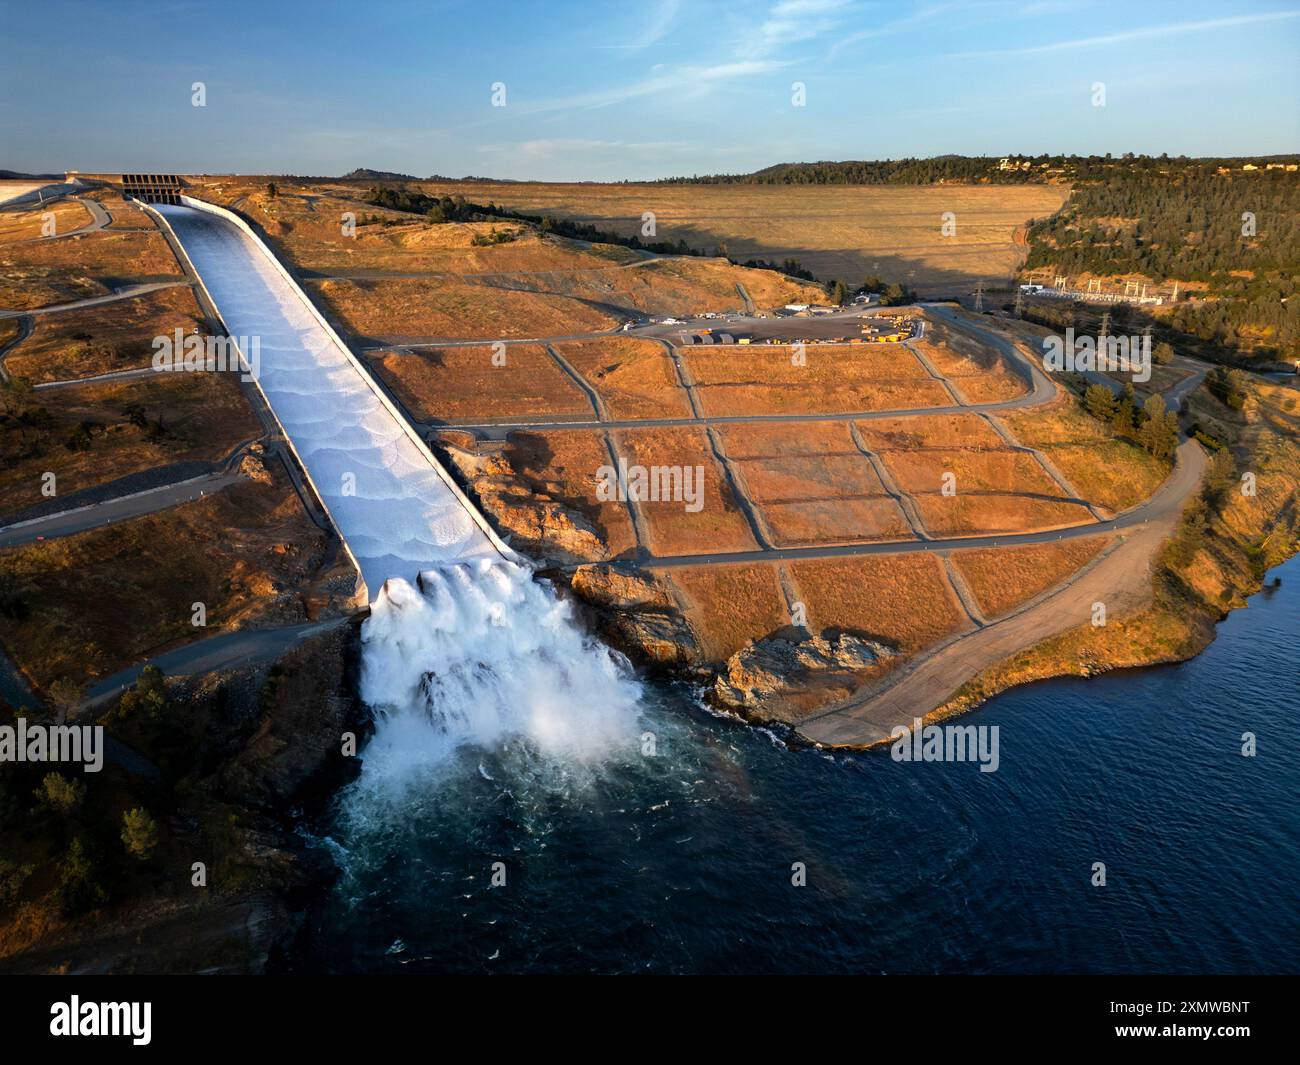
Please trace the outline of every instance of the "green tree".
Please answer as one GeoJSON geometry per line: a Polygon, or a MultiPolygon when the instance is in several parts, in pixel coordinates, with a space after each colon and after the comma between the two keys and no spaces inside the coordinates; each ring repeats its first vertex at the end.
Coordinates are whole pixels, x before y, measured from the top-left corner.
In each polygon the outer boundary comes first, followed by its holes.
{"type": "Polygon", "coordinates": [[[1104,385],[1094,384],[1087,387],[1084,398],[1085,408],[1091,416],[1103,422],[1109,422],[1114,418],[1117,404],[1111,390],[1104,385]]]}
{"type": "Polygon", "coordinates": [[[94,868],[82,839],[75,836],[59,868],[57,894],[61,906],[68,915],[80,914],[97,906],[105,900],[106,894],[94,878],[94,868]]]}
{"type": "Polygon", "coordinates": [[[38,800],[60,814],[68,815],[77,811],[83,802],[85,794],[85,785],[79,781],[71,780],[56,772],[51,772],[44,777],[41,786],[35,793],[38,800]]]}
{"type": "Polygon", "coordinates": [[[144,861],[151,857],[158,843],[159,836],[157,823],[144,808],[134,808],[124,813],[121,839],[128,854],[140,861],[144,861]]]}
{"type": "Polygon", "coordinates": [[[278,191],[276,184],[270,181],[267,185],[267,197],[273,199],[277,197],[278,191]]]}
{"type": "Polygon", "coordinates": [[[1153,353],[1153,361],[1159,365],[1169,365],[1173,360],[1175,356],[1175,350],[1169,342],[1161,341],[1155,347],[1153,353]]]}

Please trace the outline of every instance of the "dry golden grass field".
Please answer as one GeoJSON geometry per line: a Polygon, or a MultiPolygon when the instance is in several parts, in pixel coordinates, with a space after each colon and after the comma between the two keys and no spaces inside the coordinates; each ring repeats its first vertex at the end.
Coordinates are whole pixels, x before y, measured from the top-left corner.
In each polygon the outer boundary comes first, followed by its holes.
{"type": "Polygon", "coordinates": [[[774,455],[741,459],[734,455],[730,456],[741,471],[752,499],[760,503],[788,503],[811,499],[883,496],[887,494],[872,466],[865,457],[855,453],[833,453],[820,455],[774,455]]]}
{"type": "Polygon", "coordinates": [[[802,561],[788,566],[808,613],[809,624],[818,629],[834,627],[870,636],[894,645],[904,657],[931,646],[968,622],[952,592],[939,558],[925,554],[802,561]]]}
{"type": "Polygon", "coordinates": [[[43,472],[54,472],[59,497],[102,484],[125,475],[185,461],[215,461],[222,458],[240,442],[258,436],[262,431],[233,374],[178,373],[127,381],[91,384],[36,393],[51,419],[49,427],[8,429],[0,437],[0,496],[6,514],[46,501],[41,491],[43,472]],[[144,428],[132,423],[127,409],[136,404],[149,424],[144,428]],[[74,450],[68,445],[83,422],[89,429],[83,443],[74,450]]]}
{"type": "Polygon", "coordinates": [[[1041,450],[1084,498],[1115,512],[1135,506],[1151,496],[1169,473],[1170,463],[1155,458],[1132,443],[1112,436],[1106,428],[1082,411],[1073,401],[1062,399],[1048,406],[1020,412],[1011,412],[999,417],[1021,443],[1041,450]]]}
{"type": "Polygon", "coordinates": [[[739,508],[723,471],[713,454],[704,430],[687,427],[620,430],[614,434],[620,454],[632,465],[703,468],[703,505],[696,513],[689,512],[682,501],[641,502],[640,506],[649,528],[650,550],[663,555],[754,550],[757,545],[744,515],[739,508]]]}
{"type": "Polygon", "coordinates": [[[951,558],[975,596],[982,613],[990,619],[1000,616],[1062,581],[1097,555],[1110,541],[1109,537],[1100,536],[1057,543],[993,549],[984,549],[953,552],[951,558]]]}
{"type": "MultiPolygon", "coordinates": [[[[714,258],[655,258],[618,245],[592,244],[539,234],[530,226],[508,222],[433,224],[417,215],[372,206],[363,201],[369,189],[357,185],[280,183],[276,197],[267,196],[266,185],[231,179],[198,186],[193,192],[214,202],[235,206],[263,228],[274,246],[297,268],[308,273],[336,274],[362,280],[405,274],[437,275],[444,282],[547,297],[576,312],[583,307],[612,315],[678,313],[688,310],[733,310],[744,306],[738,282],[757,306],[768,308],[820,298],[820,289],[768,271],[743,269],[714,258]],[[493,235],[510,237],[505,243],[473,244],[493,235]],[[356,220],[355,230],[343,231],[345,215],[356,220]]],[[[508,328],[508,317],[489,306],[507,297],[484,295],[458,306],[459,317],[447,317],[445,305],[436,301],[427,306],[428,321],[418,322],[420,295],[401,326],[393,325],[377,333],[489,338],[519,336],[508,328]]],[[[546,303],[519,303],[519,313],[537,312],[546,303]]],[[[334,294],[343,301],[347,294],[339,288],[334,294]]],[[[335,308],[346,317],[347,307],[335,308]]]]}
{"type": "Polygon", "coordinates": [[[589,400],[547,353],[543,345],[511,343],[496,353],[491,346],[423,349],[413,352],[389,352],[369,361],[381,373],[414,418],[423,421],[488,421],[522,417],[571,415],[576,418],[591,418],[593,414],[589,400]]]}
{"type": "Polygon", "coordinates": [[[916,503],[926,528],[936,537],[955,537],[1048,530],[1090,523],[1096,520],[1084,505],[1056,500],[1009,494],[988,494],[972,491],[950,496],[927,494],[916,496],[916,503]]]}
{"type": "Polygon", "coordinates": [[[199,500],[127,522],[55,540],[0,550],[0,584],[23,600],[31,623],[0,613],[0,642],[38,685],[47,689],[56,678],[83,684],[109,674],[153,651],[265,620],[280,623],[304,620],[307,587],[333,570],[323,533],[310,522],[282,473],[272,485],[244,482],[199,500]],[[198,600],[207,604],[207,627],[192,626],[192,604],[198,600]]]}
{"type": "Polygon", "coordinates": [[[203,316],[190,289],[180,286],[144,294],[133,298],[55,314],[36,316],[33,334],[7,357],[6,366],[11,373],[37,383],[78,378],[149,365],[153,354],[152,338],[162,335],[171,336],[177,327],[188,333],[205,327],[203,316]]]}
{"type": "Polygon", "coordinates": [[[595,526],[607,543],[610,555],[617,556],[636,546],[636,537],[625,502],[597,500],[597,470],[611,461],[602,434],[595,431],[541,432],[528,431],[511,433],[506,455],[512,467],[521,474],[526,485],[555,499],[581,514],[595,526]]]}
{"type": "Polygon", "coordinates": [[[766,519],[777,547],[794,547],[855,542],[879,542],[911,539],[912,535],[905,515],[894,500],[886,496],[881,497],[825,499],[792,502],[761,504],[758,508],[766,519]]]}
{"type": "Polygon", "coordinates": [[[462,195],[474,203],[492,202],[530,214],[544,214],[586,223],[624,235],[641,234],[643,211],[655,212],[657,241],[685,241],[688,246],[712,252],[722,246],[735,261],[796,259],[823,281],[838,277],[856,285],[869,275],[910,283],[920,292],[950,291],[980,280],[1008,280],[1025,256],[1017,234],[1028,220],[1053,214],[1065,202],[1069,189],[1050,186],[952,186],[913,188],[894,187],[697,185],[477,183],[443,185],[418,183],[429,194],[462,195]],[[956,214],[956,236],[941,235],[944,211],[956,214]]]}
{"type": "Polygon", "coordinates": [[[486,341],[608,330],[618,323],[614,315],[566,296],[508,290],[437,279],[376,279],[354,280],[331,279],[307,284],[321,296],[336,318],[352,333],[364,337],[479,339],[486,341]]]}
{"type": "Polygon", "coordinates": [[[947,448],[909,451],[898,450],[887,452],[882,458],[903,491],[918,495],[937,493],[944,487],[944,473],[952,474],[951,484],[957,495],[973,492],[1024,493],[1055,497],[1063,495],[1060,489],[1030,454],[1007,449],[993,450],[974,450],[947,448]]]}
{"type": "Polygon", "coordinates": [[[88,209],[75,201],[63,200],[46,207],[20,211],[8,211],[0,214],[0,245],[38,239],[54,235],[70,233],[91,223],[92,217],[88,209]],[[53,221],[53,230],[47,229],[47,220],[53,221]]]}
{"type": "Polygon", "coordinates": [[[705,413],[713,415],[839,413],[953,405],[953,399],[940,382],[931,378],[912,353],[902,346],[894,346],[886,356],[864,346],[819,347],[807,349],[802,363],[794,348],[764,346],[713,351],[694,348],[682,349],[682,358],[688,367],[705,413]]]}
{"type": "Polygon", "coordinates": [[[721,430],[727,453],[734,460],[779,456],[859,454],[845,422],[827,421],[786,424],[728,424],[721,430]]]}
{"type": "Polygon", "coordinates": [[[741,649],[757,635],[764,635],[791,623],[789,613],[779,585],[776,565],[769,563],[718,567],[686,567],[654,571],[659,578],[674,585],[680,592],[689,620],[701,643],[704,654],[712,661],[723,661],[741,649]]]}
{"type": "Polygon", "coordinates": [[[897,449],[914,449],[944,447],[967,447],[1001,449],[1006,443],[981,416],[973,414],[936,414],[884,419],[863,420],[856,423],[857,431],[867,447],[878,452],[897,449]]]}
{"type": "Polygon", "coordinates": [[[689,397],[679,380],[671,358],[660,344],[653,341],[624,337],[612,337],[593,340],[556,343],[555,348],[597,391],[614,419],[640,419],[691,416],[689,397]]]}
{"type": "Polygon", "coordinates": [[[164,238],[157,232],[118,232],[102,231],[60,239],[0,245],[0,309],[24,310],[106,294],[115,286],[133,281],[181,279],[182,272],[164,238]]]}

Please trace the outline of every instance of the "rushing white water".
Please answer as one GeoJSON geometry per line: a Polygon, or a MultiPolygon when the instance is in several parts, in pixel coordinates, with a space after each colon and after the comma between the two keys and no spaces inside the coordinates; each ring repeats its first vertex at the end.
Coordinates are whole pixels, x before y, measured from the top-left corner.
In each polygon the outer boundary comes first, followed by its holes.
{"type": "Polygon", "coordinates": [[[361,697],[376,716],[376,733],[364,751],[364,787],[386,789],[427,776],[427,771],[468,746],[495,752],[512,745],[545,762],[590,763],[634,750],[638,739],[641,689],[626,661],[588,635],[574,618],[571,605],[512,562],[480,560],[421,573],[416,587],[401,579],[389,579],[362,629],[361,697]]]}

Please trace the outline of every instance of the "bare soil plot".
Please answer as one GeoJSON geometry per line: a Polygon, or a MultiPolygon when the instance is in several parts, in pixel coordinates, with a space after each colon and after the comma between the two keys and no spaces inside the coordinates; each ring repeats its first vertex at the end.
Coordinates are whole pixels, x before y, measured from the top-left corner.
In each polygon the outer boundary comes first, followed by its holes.
{"type": "Polygon", "coordinates": [[[953,497],[931,494],[917,495],[916,502],[926,528],[937,537],[951,537],[1047,530],[1090,523],[1096,521],[1085,505],[1014,494],[984,494],[969,491],[953,497]]]}
{"type": "Polygon", "coordinates": [[[619,419],[690,417],[691,411],[688,398],[678,379],[672,360],[661,345],[653,341],[627,337],[611,337],[594,340],[557,343],[555,348],[598,392],[613,417],[619,419]]]}
{"type": "Polygon", "coordinates": [[[23,310],[105,294],[114,286],[144,280],[181,279],[181,270],[164,238],[157,232],[116,232],[103,230],[93,233],[61,239],[0,246],[0,308],[23,310]]]}
{"type": "Polygon", "coordinates": [[[728,456],[735,460],[773,456],[785,456],[847,454],[860,454],[851,439],[846,422],[825,421],[788,424],[730,424],[720,429],[728,456]]]}
{"type": "Polygon", "coordinates": [[[614,315],[567,297],[531,292],[522,292],[446,280],[400,279],[352,281],[333,279],[307,283],[318,291],[333,312],[351,332],[365,336],[417,336],[493,340],[602,331],[617,324],[614,315]]]}
{"type": "Polygon", "coordinates": [[[165,646],[200,639],[228,629],[306,620],[305,596],[314,582],[344,572],[326,550],[326,536],[310,521],[279,471],[272,485],[244,481],[201,499],[155,514],[73,536],[0,551],[0,582],[16,606],[0,614],[0,640],[11,657],[43,688],[60,678],[80,685],[101,678],[165,646]],[[195,601],[206,604],[207,627],[194,627],[191,617],[195,601]]]}
{"type": "Polygon", "coordinates": [[[998,415],[1019,441],[1042,451],[1084,498],[1117,512],[1149,499],[1171,470],[1169,462],[1158,460],[1134,444],[1111,435],[1108,429],[1067,400],[1042,408],[998,415]]]}
{"type": "Polygon", "coordinates": [[[942,447],[960,447],[985,448],[999,450],[1005,447],[1005,441],[982,417],[972,414],[937,414],[875,419],[855,423],[858,433],[868,448],[877,452],[895,449],[918,449],[942,447]]]}
{"type": "Polygon", "coordinates": [[[974,450],[953,448],[916,451],[895,450],[884,453],[882,458],[901,488],[914,494],[936,493],[942,490],[945,472],[953,474],[957,496],[969,491],[1013,493],[1032,493],[1055,497],[1062,496],[1061,490],[1030,454],[1009,450],[974,450]]]}
{"type": "Polygon", "coordinates": [[[93,219],[88,209],[74,200],[62,200],[53,204],[22,211],[12,211],[0,213],[0,245],[69,233],[88,225],[93,219]],[[53,229],[47,229],[47,219],[52,221],[53,229]]]}
{"type": "Polygon", "coordinates": [[[5,514],[47,501],[42,492],[42,474],[54,472],[59,497],[141,471],[180,462],[220,460],[242,441],[260,436],[262,430],[233,374],[181,372],[122,382],[86,385],[36,394],[29,406],[38,412],[25,424],[0,435],[0,496],[5,514]],[[144,425],[132,421],[132,408],[144,425]]]}
{"type": "Polygon", "coordinates": [[[914,539],[909,523],[896,502],[887,495],[869,498],[833,498],[777,503],[764,503],[759,505],[778,547],[789,547],[856,542],[878,542],[914,539]]]}
{"type": "Polygon", "coordinates": [[[647,467],[676,467],[692,471],[699,466],[703,471],[703,495],[701,508],[692,514],[684,501],[641,502],[640,507],[649,528],[650,548],[654,553],[665,555],[753,550],[757,547],[746,518],[740,509],[723,470],[715,458],[704,430],[686,427],[622,430],[614,434],[619,451],[628,463],[647,467]]]}
{"type": "Polygon", "coordinates": [[[952,288],[954,284],[1009,278],[1026,254],[1018,231],[1027,220],[1052,214],[1063,204],[1069,189],[1045,186],[968,186],[908,187],[499,183],[450,184],[420,183],[426,192],[448,195],[462,194],[477,202],[491,201],[532,214],[550,214],[627,235],[640,234],[643,211],[655,212],[657,238],[711,251],[724,244],[728,255],[739,261],[755,257],[777,262],[792,256],[823,280],[839,277],[855,282],[873,274],[906,282],[913,271],[923,288],[952,288]],[[943,213],[955,212],[958,222],[956,237],[942,235],[943,213]]]}
{"type": "Polygon", "coordinates": [[[932,645],[969,622],[952,596],[939,558],[921,553],[900,555],[802,561],[788,565],[807,608],[810,627],[843,629],[885,641],[907,657],[932,645]]]}
{"type": "Polygon", "coordinates": [[[206,322],[190,288],[180,287],[156,291],[130,299],[54,314],[36,316],[33,333],[5,359],[9,372],[35,383],[72,379],[150,365],[155,336],[172,336],[178,327],[187,334],[196,329],[205,330],[206,322]]]}
{"type": "Polygon", "coordinates": [[[636,537],[626,504],[616,500],[601,501],[597,498],[598,470],[611,462],[601,431],[533,432],[510,433],[506,455],[510,464],[527,485],[583,515],[604,539],[613,557],[636,547],[636,537]]]}
{"type": "Polygon", "coordinates": [[[1111,541],[1107,536],[1066,540],[1058,543],[953,552],[951,559],[974,594],[984,616],[989,619],[996,618],[1063,581],[1097,555],[1111,541]]]}
{"type": "Polygon", "coordinates": [[[831,355],[817,355],[810,349],[804,366],[793,363],[790,348],[728,347],[728,350],[682,349],[706,412],[715,415],[790,413],[830,413],[914,408],[952,405],[952,399],[940,382],[928,377],[910,353],[898,361],[890,378],[873,377],[871,363],[863,364],[843,353],[860,349],[841,348],[831,355]]]}
{"type": "Polygon", "coordinates": [[[772,563],[754,565],[687,567],[652,571],[662,579],[673,583],[686,599],[686,615],[701,644],[704,655],[711,661],[722,662],[754,639],[758,639],[790,623],[788,609],[778,581],[777,567],[772,563]]]}
{"type": "Polygon", "coordinates": [[[422,349],[412,352],[391,352],[369,360],[417,421],[491,421],[531,415],[542,416],[571,415],[578,417],[594,418],[589,399],[553,361],[542,345],[514,344],[504,347],[504,365],[494,364],[492,346],[422,349]]]}

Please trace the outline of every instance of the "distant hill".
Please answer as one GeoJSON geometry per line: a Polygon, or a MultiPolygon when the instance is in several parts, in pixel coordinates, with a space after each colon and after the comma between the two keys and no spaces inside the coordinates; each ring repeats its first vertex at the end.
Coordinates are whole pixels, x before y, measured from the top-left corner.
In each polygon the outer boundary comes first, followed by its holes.
{"type": "Polygon", "coordinates": [[[12,171],[5,169],[0,169],[0,180],[61,180],[66,176],[62,173],[54,174],[32,174],[12,171]]]}
{"type": "Polygon", "coordinates": [[[382,171],[365,168],[358,168],[346,174],[342,175],[341,180],[372,180],[395,181],[416,181],[421,180],[412,175],[394,172],[382,171]]]}
{"type": "Polygon", "coordinates": [[[661,179],[664,184],[858,185],[923,185],[948,183],[1032,184],[1080,179],[1105,181],[1118,172],[1213,172],[1222,167],[1230,171],[1252,163],[1259,167],[1296,162],[1295,155],[1223,158],[1157,157],[1127,153],[1123,156],[1012,155],[1008,157],[972,157],[945,155],[931,158],[867,161],[830,161],[782,163],[744,174],[719,174],[661,179]]]}

